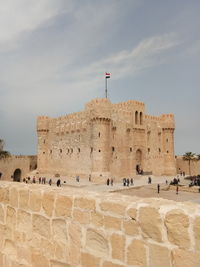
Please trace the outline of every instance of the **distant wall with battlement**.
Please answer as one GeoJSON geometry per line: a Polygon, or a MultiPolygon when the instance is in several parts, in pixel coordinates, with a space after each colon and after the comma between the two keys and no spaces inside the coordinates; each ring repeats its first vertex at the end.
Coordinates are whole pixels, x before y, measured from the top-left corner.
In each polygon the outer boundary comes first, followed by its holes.
{"type": "Polygon", "coordinates": [[[112,176],[116,177],[131,176],[142,170],[146,173],[152,173],[156,175],[171,175],[176,173],[174,154],[174,134],[175,124],[173,114],[166,114],[156,117],[145,114],[145,105],[141,102],[131,100],[113,105],[108,99],[94,99],[85,105],[85,110],[57,118],[51,118],[44,116],[38,117],[37,125],[38,141],[38,171],[41,173],[48,173],[53,174],[58,173],[62,175],[80,175],[87,178],[89,174],[94,177],[104,176],[108,177],[112,176]]]}
{"type": "Polygon", "coordinates": [[[53,188],[40,185],[29,185],[16,183],[0,182],[0,266],[7,267],[104,267],[199,267],[200,259],[200,205],[192,203],[183,203],[160,199],[140,198],[125,196],[118,194],[89,192],[75,188],[53,188]]]}
{"type": "Polygon", "coordinates": [[[3,180],[11,181],[15,180],[20,181],[27,176],[27,174],[36,169],[37,167],[37,156],[28,156],[12,155],[11,157],[5,158],[0,159],[0,179],[3,180]]]}

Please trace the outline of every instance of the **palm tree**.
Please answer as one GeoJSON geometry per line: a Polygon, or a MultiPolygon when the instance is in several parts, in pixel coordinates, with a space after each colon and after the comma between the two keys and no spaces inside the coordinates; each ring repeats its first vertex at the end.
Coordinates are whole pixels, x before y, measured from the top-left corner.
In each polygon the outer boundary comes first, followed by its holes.
{"type": "Polygon", "coordinates": [[[183,160],[188,161],[189,167],[189,175],[191,175],[191,167],[190,164],[191,166],[191,161],[195,159],[195,153],[190,152],[186,152],[183,156],[183,160]]]}

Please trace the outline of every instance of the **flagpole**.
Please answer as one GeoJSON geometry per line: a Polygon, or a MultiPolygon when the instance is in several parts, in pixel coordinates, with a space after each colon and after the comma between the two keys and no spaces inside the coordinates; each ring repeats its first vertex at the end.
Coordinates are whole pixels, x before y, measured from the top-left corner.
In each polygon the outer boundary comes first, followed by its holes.
{"type": "Polygon", "coordinates": [[[105,76],[105,95],[107,99],[107,78],[105,76]]]}

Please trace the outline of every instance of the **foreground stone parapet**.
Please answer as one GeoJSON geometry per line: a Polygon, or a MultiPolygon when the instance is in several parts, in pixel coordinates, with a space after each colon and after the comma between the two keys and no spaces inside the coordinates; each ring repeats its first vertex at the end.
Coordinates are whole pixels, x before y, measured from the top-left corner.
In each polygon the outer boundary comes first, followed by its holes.
{"type": "Polygon", "coordinates": [[[178,203],[162,199],[148,199],[134,198],[117,194],[87,192],[80,189],[47,187],[40,185],[34,185],[14,184],[3,181],[0,185],[1,200],[0,205],[0,266],[40,267],[199,267],[200,259],[200,206],[192,203],[178,203]]]}

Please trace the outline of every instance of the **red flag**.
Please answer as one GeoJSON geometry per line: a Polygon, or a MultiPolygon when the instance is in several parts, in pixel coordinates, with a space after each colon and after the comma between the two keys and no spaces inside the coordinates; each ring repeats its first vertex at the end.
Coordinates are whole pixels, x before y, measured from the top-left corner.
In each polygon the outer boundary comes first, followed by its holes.
{"type": "Polygon", "coordinates": [[[106,71],[105,76],[106,80],[108,78],[110,78],[110,73],[107,73],[106,71]]]}

